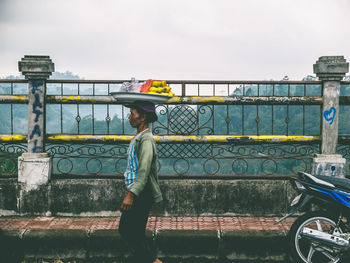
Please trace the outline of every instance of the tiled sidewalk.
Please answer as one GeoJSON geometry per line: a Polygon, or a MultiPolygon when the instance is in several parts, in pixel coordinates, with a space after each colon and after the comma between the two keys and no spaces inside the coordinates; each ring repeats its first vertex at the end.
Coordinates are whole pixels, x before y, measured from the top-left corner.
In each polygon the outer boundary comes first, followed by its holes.
{"type": "MultiPolygon", "coordinates": [[[[289,218],[281,223],[274,225],[274,222],[278,220],[278,217],[150,217],[148,221],[147,228],[149,230],[211,230],[234,231],[252,230],[253,231],[288,231],[291,225],[294,221],[294,218],[289,218]]],[[[0,229],[73,229],[96,230],[110,230],[117,229],[119,224],[119,217],[29,217],[0,217],[0,229]]]]}

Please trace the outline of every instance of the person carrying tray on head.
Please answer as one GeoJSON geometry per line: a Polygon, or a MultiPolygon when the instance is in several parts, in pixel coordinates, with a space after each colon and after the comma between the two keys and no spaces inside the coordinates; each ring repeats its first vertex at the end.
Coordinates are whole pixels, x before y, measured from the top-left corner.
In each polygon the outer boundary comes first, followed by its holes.
{"type": "Polygon", "coordinates": [[[126,104],[125,106],[130,108],[129,121],[132,127],[137,129],[136,134],[130,143],[127,154],[127,167],[124,175],[127,192],[121,206],[122,213],[119,225],[119,232],[130,248],[137,263],[152,263],[161,263],[154,252],[146,245],[145,231],[150,210],[153,204],[162,201],[162,194],[158,182],[157,169],[158,158],[156,146],[151,130],[149,128],[149,124],[155,122],[158,118],[155,112],[155,106],[152,102],[139,101],[132,104],[126,104]]]}

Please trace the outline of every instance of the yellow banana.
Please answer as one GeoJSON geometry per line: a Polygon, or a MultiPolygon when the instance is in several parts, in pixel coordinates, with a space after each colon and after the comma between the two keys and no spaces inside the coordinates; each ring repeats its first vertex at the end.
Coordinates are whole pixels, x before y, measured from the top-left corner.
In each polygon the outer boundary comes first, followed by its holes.
{"type": "Polygon", "coordinates": [[[161,93],[163,89],[162,87],[152,87],[148,90],[151,92],[161,93]]]}
{"type": "Polygon", "coordinates": [[[157,87],[164,87],[166,85],[166,81],[153,81],[152,84],[152,86],[157,87]]]}
{"type": "Polygon", "coordinates": [[[153,81],[148,93],[153,94],[169,96],[171,97],[175,95],[172,91],[171,93],[171,87],[167,86],[166,81],[153,81]]]}

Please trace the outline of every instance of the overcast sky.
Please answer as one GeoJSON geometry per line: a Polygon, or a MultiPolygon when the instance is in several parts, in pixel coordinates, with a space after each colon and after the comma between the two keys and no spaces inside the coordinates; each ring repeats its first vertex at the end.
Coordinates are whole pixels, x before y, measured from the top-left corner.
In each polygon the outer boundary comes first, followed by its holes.
{"type": "Polygon", "coordinates": [[[297,80],[313,73],[312,66],[321,55],[343,55],[350,62],[350,0],[344,0],[146,0],[0,0],[0,77],[11,75],[18,75],[18,61],[25,55],[49,55],[55,64],[56,71],[70,71],[86,79],[129,79],[133,77],[144,79],[149,78],[175,80],[180,79],[191,80],[253,80],[282,79],[284,75],[289,75],[290,79],[297,80]]]}

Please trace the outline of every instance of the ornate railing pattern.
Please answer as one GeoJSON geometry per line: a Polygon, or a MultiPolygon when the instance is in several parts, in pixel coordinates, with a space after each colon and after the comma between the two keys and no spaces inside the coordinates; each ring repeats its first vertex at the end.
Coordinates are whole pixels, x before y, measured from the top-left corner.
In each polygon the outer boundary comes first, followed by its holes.
{"type": "Polygon", "coordinates": [[[22,153],[27,152],[27,147],[26,143],[4,142],[0,142],[0,176],[8,176],[17,174],[18,164],[18,158],[22,153]]]}
{"type": "MultiPolygon", "coordinates": [[[[319,153],[320,118],[314,118],[321,115],[322,95],[321,82],[316,81],[167,81],[175,93],[175,97],[166,104],[157,106],[159,121],[152,126],[153,133],[158,136],[159,166],[159,174],[196,175],[286,175],[293,174],[300,170],[310,171],[312,159],[315,153],[319,153]],[[207,140],[204,136],[238,136],[234,141],[228,138],[207,140]],[[280,134],[288,137],[288,141],[276,139],[280,134]],[[271,141],[259,140],[266,135],[271,137],[271,141]],[[176,140],[168,136],[178,136],[176,140]],[[255,135],[248,138],[244,135],[255,135]]],[[[106,175],[121,174],[125,167],[128,142],[134,132],[127,120],[128,110],[110,97],[109,92],[118,91],[123,81],[57,80],[48,80],[47,84],[46,109],[46,150],[53,155],[53,174],[75,174],[106,175]],[[106,140],[104,136],[120,135],[118,140],[106,140]],[[61,135],[81,135],[78,139],[61,135]]],[[[10,175],[16,173],[18,155],[25,150],[25,137],[15,136],[19,134],[27,134],[26,120],[27,110],[27,84],[25,80],[11,81],[0,80],[0,110],[2,114],[0,133],[12,136],[0,136],[0,175],[10,175]]],[[[350,82],[343,81],[341,88],[340,134],[345,135],[350,134],[347,122],[349,106],[350,82]]],[[[350,159],[349,146],[345,143],[339,145],[338,150],[345,158],[350,159]]]]}
{"type": "MultiPolygon", "coordinates": [[[[311,168],[311,162],[314,154],[319,152],[319,146],[316,144],[308,145],[298,144],[288,145],[272,144],[250,145],[210,144],[177,144],[162,143],[158,144],[159,164],[159,174],[194,175],[288,175],[294,174],[298,171],[309,171],[311,168]]],[[[53,164],[54,174],[76,174],[105,175],[122,174],[126,165],[126,153],[128,145],[124,144],[111,145],[109,144],[49,144],[46,149],[55,157],[53,164]]]]}

